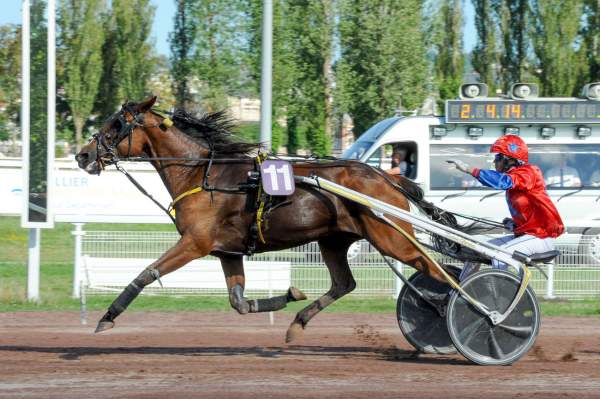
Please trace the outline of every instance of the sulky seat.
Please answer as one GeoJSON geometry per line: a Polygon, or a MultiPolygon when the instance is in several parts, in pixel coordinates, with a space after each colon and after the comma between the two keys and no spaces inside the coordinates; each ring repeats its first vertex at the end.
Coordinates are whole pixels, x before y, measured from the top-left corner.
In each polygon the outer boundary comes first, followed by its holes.
{"type": "Polygon", "coordinates": [[[536,263],[534,264],[541,263],[548,263],[561,254],[561,252],[557,250],[550,251],[528,255],[526,255],[516,250],[513,254],[513,258],[525,263],[529,264],[536,263]]]}

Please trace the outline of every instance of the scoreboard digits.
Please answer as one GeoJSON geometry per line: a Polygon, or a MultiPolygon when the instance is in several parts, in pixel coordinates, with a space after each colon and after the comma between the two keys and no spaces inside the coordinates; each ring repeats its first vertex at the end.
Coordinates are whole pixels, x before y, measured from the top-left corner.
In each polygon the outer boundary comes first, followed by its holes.
{"type": "Polygon", "coordinates": [[[563,100],[529,101],[505,100],[447,100],[446,105],[446,123],[495,123],[499,122],[516,123],[600,123],[600,102],[581,100],[567,101],[563,100]]]}

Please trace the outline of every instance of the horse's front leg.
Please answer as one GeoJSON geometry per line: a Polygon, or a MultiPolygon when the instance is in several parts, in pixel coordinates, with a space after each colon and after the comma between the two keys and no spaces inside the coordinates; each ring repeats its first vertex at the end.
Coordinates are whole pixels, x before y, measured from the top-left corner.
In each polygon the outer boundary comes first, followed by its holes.
{"type": "Polygon", "coordinates": [[[305,294],[295,287],[289,287],[287,293],[283,295],[269,298],[248,300],[244,295],[245,279],[242,256],[221,256],[220,258],[222,267],[224,272],[228,289],[230,304],[238,313],[242,314],[273,311],[279,310],[286,307],[288,302],[302,300],[306,299],[305,294]]]}
{"type": "Polygon", "coordinates": [[[161,277],[183,266],[193,260],[207,255],[209,251],[198,248],[191,237],[183,236],[177,243],[160,257],[157,261],[153,263],[145,269],[130,283],[110,306],[107,312],[99,322],[95,332],[98,333],[114,327],[114,319],[122,313],[139,294],[145,287],[161,277]]]}

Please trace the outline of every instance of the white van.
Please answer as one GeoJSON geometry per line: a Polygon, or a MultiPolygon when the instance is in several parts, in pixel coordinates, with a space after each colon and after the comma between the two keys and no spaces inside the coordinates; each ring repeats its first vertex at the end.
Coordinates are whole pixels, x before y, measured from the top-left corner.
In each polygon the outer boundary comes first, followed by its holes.
{"type": "Polygon", "coordinates": [[[558,98],[541,98],[533,100],[514,100],[502,98],[478,98],[469,100],[449,100],[446,105],[446,117],[422,116],[394,117],[381,121],[373,126],[342,154],[342,158],[359,160],[384,169],[391,169],[391,155],[396,150],[405,156],[406,167],[405,175],[421,185],[428,200],[442,208],[459,213],[501,221],[510,216],[503,192],[484,187],[474,178],[458,171],[445,160],[460,160],[479,168],[493,169],[493,158],[489,151],[491,144],[503,134],[518,134],[529,144],[529,161],[542,169],[547,183],[547,190],[558,209],[569,233],[581,234],[579,252],[600,263],[600,101],[558,98]]]}

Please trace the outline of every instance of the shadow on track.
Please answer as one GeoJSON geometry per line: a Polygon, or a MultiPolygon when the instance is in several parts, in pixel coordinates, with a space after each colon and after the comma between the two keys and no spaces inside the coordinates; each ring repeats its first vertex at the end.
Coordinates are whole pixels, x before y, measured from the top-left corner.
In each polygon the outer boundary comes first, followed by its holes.
{"type": "Polygon", "coordinates": [[[309,357],[323,357],[347,359],[370,358],[386,361],[427,364],[472,365],[467,360],[446,356],[422,355],[415,351],[400,349],[392,346],[380,347],[335,346],[331,347],[315,346],[261,347],[152,347],[148,346],[134,347],[52,347],[30,346],[0,346],[0,352],[21,352],[54,353],[64,360],[79,360],[83,357],[87,357],[103,355],[154,355],[189,356],[246,356],[251,355],[262,358],[279,358],[288,356],[309,357]]]}

